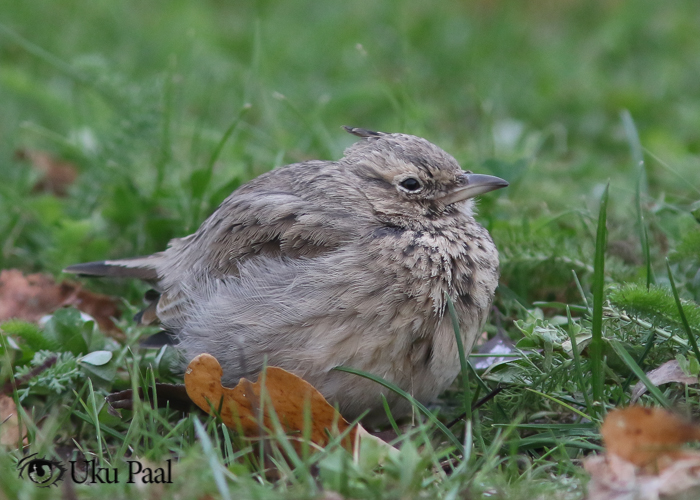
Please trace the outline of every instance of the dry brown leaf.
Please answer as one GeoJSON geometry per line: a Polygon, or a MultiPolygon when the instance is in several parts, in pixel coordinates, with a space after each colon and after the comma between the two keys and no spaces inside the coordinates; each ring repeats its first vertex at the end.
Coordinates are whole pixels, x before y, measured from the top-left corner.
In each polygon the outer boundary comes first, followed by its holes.
{"type": "MultiPolygon", "coordinates": [[[[229,427],[237,431],[239,422],[244,434],[250,437],[259,436],[261,432],[258,416],[261,404],[268,405],[271,401],[278,419],[287,433],[300,432],[304,429],[304,405],[309,404],[311,419],[311,441],[324,447],[329,441],[328,431],[337,428],[338,434],[346,431],[350,425],[325,399],[314,387],[299,377],[278,367],[266,367],[265,379],[266,401],[260,402],[262,373],[254,384],[243,378],[234,389],[226,388],[221,385],[222,369],[215,357],[208,354],[201,354],[191,361],[185,373],[185,384],[188,395],[196,405],[205,411],[210,412],[210,407],[219,408],[222,421],[229,427]]],[[[268,430],[274,428],[269,412],[265,410],[264,425],[268,430]]],[[[349,434],[348,444],[355,439],[356,429],[352,429],[349,434]]]]}
{"type": "Polygon", "coordinates": [[[33,192],[45,192],[53,194],[57,196],[66,196],[68,187],[74,183],[78,175],[78,171],[75,165],[69,162],[55,158],[52,154],[42,151],[20,149],[15,152],[15,157],[20,160],[25,160],[31,163],[32,167],[43,175],[41,177],[33,187],[33,192]]]}
{"type": "Polygon", "coordinates": [[[592,476],[588,484],[588,493],[587,500],[686,500],[700,497],[700,453],[688,451],[658,474],[649,474],[633,464],[613,454],[587,457],[584,462],[584,468],[592,476]]]}
{"type": "MultiPolygon", "coordinates": [[[[677,360],[673,359],[646,374],[649,380],[656,386],[662,385],[667,383],[674,382],[689,384],[698,384],[698,377],[686,375],[681,368],[677,360]]],[[[632,392],[631,401],[636,402],[647,390],[646,385],[640,381],[633,387],[632,392]]]]}
{"type": "Polygon", "coordinates": [[[700,452],[681,449],[681,445],[700,438],[700,427],[693,424],[661,408],[645,408],[637,405],[609,412],[600,431],[608,453],[602,455],[585,458],[584,467],[591,477],[588,487],[588,500],[679,500],[700,498],[700,452]]]}
{"type": "MultiPolygon", "coordinates": [[[[222,369],[217,360],[209,354],[201,354],[191,361],[185,373],[185,385],[188,395],[195,404],[205,411],[211,413],[211,408],[220,409],[221,420],[230,428],[237,431],[239,426],[246,436],[253,437],[261,436],[261,428],[259,422],[260,406],[267,407],[271,403],[284,430],[289,434],[301,436],[305,425],[304,416],[304,407],[308,405],[311,423],[310,441],[322,447],[328,444],[332,435],[337,435],[346,431],[351,425],[325,399],[313,386],[301,378],[279,367],[267,367],[265,374],[265,397],[261,402],[261,374],[255,384],[243,378],[235,388],[226,388],[221,385],[222,369]]],[[[368,434],[361,426],[357,425],[350,430],[342,445],[349,450],[359,451],[359,442],[361,438],[366,442],[371,441],[395,450],[384,442],[368,434]]],[[[269,411],[265,410],[263,426],[268,429],[274,428],[269,411]]]]}
{"type": "Polygon", "coordinates": [[[636,466],[648,468],[652,470],[662,470],[684,453],[680,448],[683,444],[700,438],[700,427],[683,419],[668,411],[661,408],[649,408],[638,406],[631,407],[611,411],[606,417],[601,429],[601,433],[607,452],[614,454],[636,466]]]}
{"type": "Polygon", "coordinates": [[[17,415],[17,410],[13,398],[4,394],[0,394],[0,445],[4,446],[15,447],[18,445],[19,439],[19,423],[17,415]]]}
{"type": "Polygon", "coordinates": [[[82,289],[80,285],[72,282],[65,281],[57,284],[50,275],[38,274],[24,275],[18,270],[10,269],[0,271],[0,321],[14,318],[36,323],[45,315],[53,313],[56,309],[66,306],[73,306],[94,318],[102,331],[113,333],[120,332],[111,318],[119,317],[118,301],[108,296],[94,293],[82,289]]]}

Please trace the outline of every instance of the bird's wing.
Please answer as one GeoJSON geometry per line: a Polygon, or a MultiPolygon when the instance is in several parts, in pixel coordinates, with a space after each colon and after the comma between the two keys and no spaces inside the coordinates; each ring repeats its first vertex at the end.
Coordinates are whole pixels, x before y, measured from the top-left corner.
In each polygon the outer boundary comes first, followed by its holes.
{"type": "Polygon", "coordinates": [[[332,250],[351,239],[358,230],[357,225],[348,214],[348,207],[336,204],[313,180],[324,175],[319,166],[326,162],[309,162],[286,167],[261,176],[233,193],[220,206],[200,227],[193,235],[172,242],[159,261],[157,268],[158,274],[166,282],[169,275],[176,275],[178,271],[200,270],[218,277],[237,275],[240,262],[258,256],[271,257],[312,258],[332,250]]]}
{"type": "Polygon", "coordinates": [[[202,277],[221,278],[238,275],[240,265],[247,260],[262,257],[314,258],[331,251],[357,236],[358,224],[350,214],[357,212],[357,204],[346,192],[333,197],[334,190],[344,189],[329,181],[329,162],[310,161],[304,163],[291,165],[263,174],[232,193],[200,227],[195,233],[186,237],[172,240],[165,251],[141,258],[95,262],[70,266],[64,271],[81,275],[137,278],[149,282],[159,295],[148,297],[149,306],[137,317],[140,322],[147,324],[160,322],[176,330],[187,312],[191,294],[205,281],[202,277]]]}
{"type": "MultiPolygon", "coordinates": [[[[325,175],[322,168],[326,162],[308,162],[286,167],[259,177],[232,193],[193,235],[171,241],[168,250],[138,261],[157,276],[157,288],[161,293],[159,299],[140,317],[143,322],[157,320],[176,331],[189,310],[191,293],[205,282],[204,277],[221,278],[238,275],[240,265],[250,259],[283,257],[295,259],[315,258],[335,249],[357,236],[359,227],[349,214],[353,212],[347,204],[331,202],[329,196],[314,181],[325,175]]],[[[119,268],[121,275],[137,277],[135,269],[123,266],[119,268]]],[[[112,261],[112,267],[121,263],[130,261],[112,261]]]]}

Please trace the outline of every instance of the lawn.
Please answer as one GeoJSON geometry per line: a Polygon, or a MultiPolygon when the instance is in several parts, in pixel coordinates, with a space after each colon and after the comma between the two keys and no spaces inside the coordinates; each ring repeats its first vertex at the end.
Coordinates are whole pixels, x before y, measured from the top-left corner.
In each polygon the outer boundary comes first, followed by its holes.
{"type": "MultiPolygon", "coordinates": [[[[179,380],[169,367],[173,352],[139,349],[139,339],[156,330],[133,324],[147,285],[133,281],[81,280],[87,290],[122,298],[116,336],[70,309],[62,309],[44,324],[13,320],[2,324],[0,383],[26,374],[54,355],[57,363],[7,392],[22,409],[28,449],[7,444],[0,453],[0,498],[55,498],[56,488],[42,489],[17,476],[17,461],[29,452],[66,461],[79,455],[125,471],[129,457],[159,468],[172,458],[172,485],[117,484],[60,486],[66,498],[470,498],[583,498],[588,478],[581,465],[585,456],[602,450],[598,426],[609,409],[628,404],[639,375],[674,359],[694,378],[700,370],[692,340],[700,331],[700,5],[697,1],[609,0],[430,2],[418,1],[286,2],[41,0],[4,3],[0,15],[0,268],[75,280],[60,270],[78,262],[143,255],[164,249],[170,239],[190,234],[237,186],[274,167],[309,159],[338,159],[355,138],[341,130],[343,125],[423,136],[452,154],[464,168],[505,178],[511,186],[480,198],[478,219],[491,233],[501,255],[501,279],[487,333],[511,338],[522,356],[487,370],[466,371],[430,410],[449,430],[421,414],[394,442],[401,452],[379,465],[368,456],[358,461],[338,446],[291,458],[283,453],[285,437],[275,436],[262,444],[240,438],[214,418],[140,405],[118,417],[108,412],[103,397],[113,391],[179,380]],[[74,175],[61,194],[47,186],[36,155],[42,154],[54,164],[61,161],[74,175]],[[502,391],[462,419],[467,407],[497,387],[502,391]],[[110,351],[109,362],[87,363],[82,355],[110,351]]],[[[692,419],[700,414],[698,385],[670,383],[642,395],[641,404],[667,406],[692,419]]]]}

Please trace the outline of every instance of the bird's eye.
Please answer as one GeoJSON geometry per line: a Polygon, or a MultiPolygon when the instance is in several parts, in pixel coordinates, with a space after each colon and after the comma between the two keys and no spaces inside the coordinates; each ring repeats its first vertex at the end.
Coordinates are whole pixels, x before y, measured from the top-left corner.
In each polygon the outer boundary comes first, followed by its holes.
{"type": "Polygon", "coordinates": [[[410,177],[401,181],[399,184],[403,189],[410,192],[414,192],[419,191],[422,187],[420,181],[412,177],[410,177]]]}

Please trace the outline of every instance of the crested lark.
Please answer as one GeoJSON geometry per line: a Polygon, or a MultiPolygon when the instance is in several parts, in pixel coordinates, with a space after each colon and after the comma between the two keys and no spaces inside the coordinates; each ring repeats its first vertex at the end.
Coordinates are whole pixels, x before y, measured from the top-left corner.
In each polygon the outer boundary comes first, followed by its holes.
{"type": "Polygon", "coordinates": [[[432,401],[455,379],[461,366],[444,294],[454,300],[465,349],[469,352],[486,320],[498,279],[498,254],[489,233],[474,220],[474,196],[507,186],[500,178],[463,171],[453,157],[423,138],[401,134],[388,134],[346,127],[347,131],[361,138],[337,161],[310,161],[289,165],[261,175],[233,192],[193,235],[171,241],[166,250],[147,257],[74,265],[65,271],[87,275],[137,277],[152,284],[158,293],[141,317],[144,322],[157,321],[174,336],[187,362],[204,351],[217,357],[224,370],[224,383],[233,387],[241,376],[253,377],[265,362],[301,375],[332,402],[337,402],[343,415],[352,420],[368,409],[370,420],[383,418],[382,392],[396,417],[411,409],[406,401],[373,382],[332,368],[342,365],[364,370],[396,384],[422,402],[432,401]]]}

